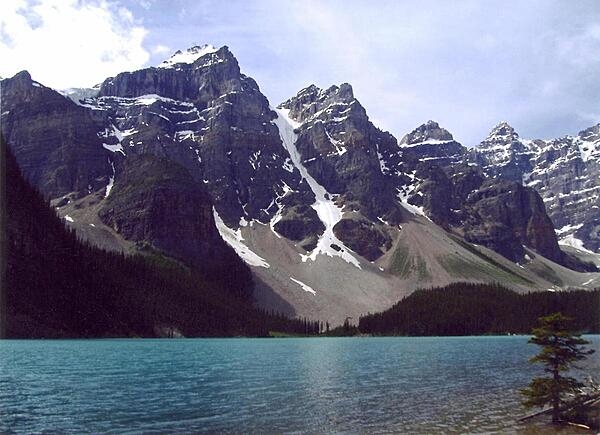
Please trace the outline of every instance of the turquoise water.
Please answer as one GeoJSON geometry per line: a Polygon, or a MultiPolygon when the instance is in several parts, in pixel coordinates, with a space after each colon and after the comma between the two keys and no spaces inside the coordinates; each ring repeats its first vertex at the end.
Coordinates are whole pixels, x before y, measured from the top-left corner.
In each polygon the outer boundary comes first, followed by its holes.
{"type": "MultiPolygon", "coordinates": [[[[395,338],[238,339],[0,341],[0,432],[33,433],[187,433],[191,432],[248,433],[509,433],[517,432],[538,433],[540,429],[516,424],[514,420],[523,413],[518,392],[540,370],[527,363],[527,358],[536,352],[536,346],[526,344],[526,337],[395,338]]],[[[600,370],[597,357],[587,363],[598,379],[600,370]]],[[[598,348],[600,336],[591,336],[594,346],[598,348]]]]}

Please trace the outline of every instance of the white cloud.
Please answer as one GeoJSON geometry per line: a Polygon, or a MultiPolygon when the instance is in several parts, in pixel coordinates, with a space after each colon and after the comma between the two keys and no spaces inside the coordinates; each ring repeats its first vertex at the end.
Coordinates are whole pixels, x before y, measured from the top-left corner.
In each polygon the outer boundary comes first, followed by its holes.
{"type": "Polygon", "coordinates": [[[3,0],[2,13],[0,20],[0,76],[9,77],[22,70],[27,69],[35,79],[46,85],[58,88],[91,86],[118,72],[139,68],[149,59],[149,54],[141,45],[148,31],[136,21],[129,10],[114,3],[104,0],[79,1],[75,0],[45,0],[41,1],[11,0],[3,0]]]}
{"type": "Polygon", "coordinates": [[[171,49],[167,46],[160,44],[153,46],[152,50],[151,50],[153,55],[163,55],[171,52],[171,49]]]}
{"type": "Polygon", "coordinates": [[[146,10],[148,10],[152,7],[153,1],[154,0],[139,0],[139,5],[146,10]]]}

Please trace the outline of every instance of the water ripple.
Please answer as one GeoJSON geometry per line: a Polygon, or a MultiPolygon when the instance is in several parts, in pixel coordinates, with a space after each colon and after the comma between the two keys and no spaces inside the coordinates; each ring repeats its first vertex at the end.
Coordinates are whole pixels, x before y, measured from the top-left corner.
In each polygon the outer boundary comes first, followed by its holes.
{"type": "MultiPolygon", "coordinates": [[[[389,338],[261,339],[0,341],[0,432],[15,433],[215,433],[425,433],[512,433],[526,429],[513,423],[522,412],[518,390],[538,371],[526,361],[535,350],[523,337],[478,337],[474,338],[389,338]]],[[[597,359],[587,368],[599,374],[597,359]]]]}

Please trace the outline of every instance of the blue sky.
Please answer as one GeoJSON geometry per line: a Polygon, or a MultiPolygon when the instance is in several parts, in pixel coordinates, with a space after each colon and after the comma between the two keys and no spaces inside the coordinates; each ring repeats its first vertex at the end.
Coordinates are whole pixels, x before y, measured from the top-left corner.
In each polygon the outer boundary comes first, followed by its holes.
{"type": "Polygon", "coordinates": [[[238,59],[243,72],[255,78],[274,106],[312,82],[322,87],[349,81],[374,123],[400,137],[428,119],[436,120],[469,147],[481,141],[498,121],[507,120],[525,138],[550,138],[575,133],[600,121],[600,2],[594,0],[464,1],[355,1],[263,0],[257,1],[119,0],[4,0],[0,20],[0,75],[6,77],[27,68],[38,81],[53,87],[90,86],[118,72],[158,64],[176,50],[199,44],[228,45],[238,59]]]}

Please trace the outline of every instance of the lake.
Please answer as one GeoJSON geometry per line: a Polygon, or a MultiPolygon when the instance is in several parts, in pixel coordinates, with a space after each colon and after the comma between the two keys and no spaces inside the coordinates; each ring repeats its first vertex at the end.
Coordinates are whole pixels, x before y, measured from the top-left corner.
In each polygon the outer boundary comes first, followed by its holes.
{"type": "MultiPolygon", "coordinates": [[[[514,337],[350,338],[215,339],[152,340],[140,339],[106,340],[64,340],[0,341],[0,432],[17,433],[51,432],[56,433],[186,433],[190,432],[249,433],[516,433],[539,433],[548,427],[517,424],[514,419],[524,414],[518,391],[541,369],[526,362],[537,350],[537,346],[527,344],[528,337],[514,337]]],[[[597,353],[587,361],[587,372],[600,379],[600,366],[597,353]]],[[[587,336],[597,350],[600,336],[587,336]]]]}

